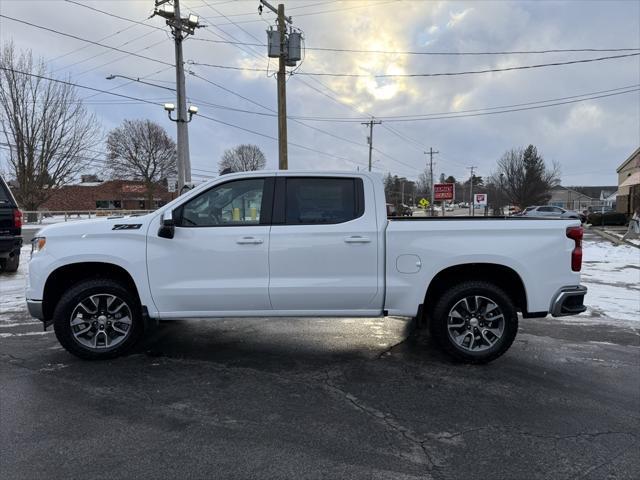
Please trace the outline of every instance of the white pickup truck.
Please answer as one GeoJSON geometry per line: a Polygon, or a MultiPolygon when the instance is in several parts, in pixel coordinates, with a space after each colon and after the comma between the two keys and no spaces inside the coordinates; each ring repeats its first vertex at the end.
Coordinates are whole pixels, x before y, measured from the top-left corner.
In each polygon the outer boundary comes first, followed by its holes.
{"type": "Polygon", "coordinates": [[[518,329],[518,311],[525,317],[573,315],[584,311],[583,299],[587,289],[580,285],[582,227],[577,220],[475,217],[387,218],[385,196],[381,178],[372,173],[265,171],[225,175],[201,185],[147,216],[100,219],[53,225],[42,229],[33,241],[26,295],[30,315],[43,320],[46,329],[52,323],[58,340],[69,352],[86,359],[112,358],[130,349],[142,336],[149,320],[256,316],[329,317],[366,317],[386,315],[416,317],[418,324],[428,326],[440,345],[457,359],[475,363],[493,360],[510,348],[518,329]]]}

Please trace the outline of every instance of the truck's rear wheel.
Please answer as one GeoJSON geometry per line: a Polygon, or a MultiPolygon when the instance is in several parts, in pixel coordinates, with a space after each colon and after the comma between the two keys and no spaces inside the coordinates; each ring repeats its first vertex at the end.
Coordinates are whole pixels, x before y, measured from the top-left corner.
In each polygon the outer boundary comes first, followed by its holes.
{"type": "Polygon", "coordinates": [[[19,265],[20,252],[19,250],[11,256],[5,259],[0,259],[0,266],[3,271],[8,272],[17,272],[19,265]]]}
{"type": "Polygon", "coordinates": [[[93,279],[83,281],[75,285],[62,296],[55,309],[53,317],[55,334],[62,346],[71,353],[83,359],[104,359],[116,357],[128,351],[139,339],[143,332],[143,323],[139,301],[117,282],[106,279],[93,279]]]}
{"type": "Polygon", "coordinates": [[[430,323],[431,331],[436,340],[446,352],[461,361],[472,363],[484,363],[494,360],[506,352],[513,342],[517,333],[518,325],[517,311],[507,294],[494,284],[483,281],[468,281],[455,286],[446,291],[436,302],[430,323]]]}

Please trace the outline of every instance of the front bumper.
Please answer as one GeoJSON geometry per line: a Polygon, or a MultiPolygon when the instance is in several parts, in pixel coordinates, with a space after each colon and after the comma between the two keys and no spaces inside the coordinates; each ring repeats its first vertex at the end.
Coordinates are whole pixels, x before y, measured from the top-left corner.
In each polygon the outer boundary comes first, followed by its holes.
{"type": "Polygon", "coordinates": [[[27,299],[27,304],[28,310],[31,316],[40,320],[44,321],[44,317],[42,304],[42,300],[33,300],[27,299]]]}
{"type": "Polygon", "coordinates": [[[580,286],[565,287],[561,288],[555,296],[552,302],[550,310],[551,315],[555,317],[575,315],[586,311],[586,307],[583,302],[588,289],[584,286],[578,285],[580,286]]]}

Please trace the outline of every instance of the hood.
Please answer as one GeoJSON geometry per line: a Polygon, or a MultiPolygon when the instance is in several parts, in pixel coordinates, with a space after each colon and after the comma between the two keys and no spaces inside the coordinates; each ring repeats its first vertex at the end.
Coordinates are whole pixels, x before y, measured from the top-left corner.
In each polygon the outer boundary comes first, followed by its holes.
{"type": "Polygon", "coordinates": [[[46,226],[39,231],[38,236],[50,237],[101,234],[124,232],[138,232],[142,233],[146,232],[146,228],[157,212],[154,212],[149,214],[138,216],[108,217],[86,220],[81,220],[62,222],[46,226]]]}

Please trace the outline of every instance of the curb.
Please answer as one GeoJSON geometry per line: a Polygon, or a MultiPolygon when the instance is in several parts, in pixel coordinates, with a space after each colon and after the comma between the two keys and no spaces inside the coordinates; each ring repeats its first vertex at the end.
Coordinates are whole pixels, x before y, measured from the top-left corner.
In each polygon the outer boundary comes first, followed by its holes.
{"type": "Polygon", "coordinates": [[[598,228],[591,227],[587,230],[600,236],[605,239],[610,241],[618,245],[628,245],[638,249],[640,249],[640,246],[616,236],[610,233],[605,231],[598,228]]]}

